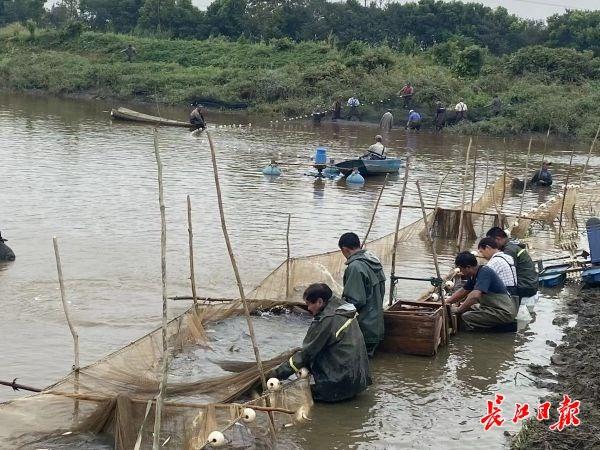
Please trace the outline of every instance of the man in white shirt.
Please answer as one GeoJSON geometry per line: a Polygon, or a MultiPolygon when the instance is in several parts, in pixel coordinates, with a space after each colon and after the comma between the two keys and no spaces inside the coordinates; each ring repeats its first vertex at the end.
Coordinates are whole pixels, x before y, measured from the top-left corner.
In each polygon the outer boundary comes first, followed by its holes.
{"type": "Polygon", "coordinates": [[[383,139],[381,135],[375,135],[376,143],[370,146],[367,153],[360,158],[365,159],[381,160],[385,159],[385,147],[382,143],[383,139]]]}
{"type": "Polygon", "coordinates": [[[348,99],[347,106],[349,107],[349,111],[348,120],[352,120],[353,117],[356,117],[360,122],[360,117],[359,115],[358,108],[360,105],[360,103],[358,99],[354,93],[353,96],[348,99]]]}
{"type": "Polygon", "coordinates": [[[458,103],[457,103],[455,107],[456,115],[456,121],[460,121],[467,118],[467,114],[468,108],[466,104],[464,103],[464,99],[460,98],[458,103]]]}
{"type": "Polygon", "coordinates": [[[517,296],[517,276],[516,267],[514,263],[514,259],[509,255],[499,250],[495,239],[487,237],[480,240],[478,246],[478,250],[481,255],[488,260],[487,266],[494,270],[505,285],[511,296],[517,296]]]}

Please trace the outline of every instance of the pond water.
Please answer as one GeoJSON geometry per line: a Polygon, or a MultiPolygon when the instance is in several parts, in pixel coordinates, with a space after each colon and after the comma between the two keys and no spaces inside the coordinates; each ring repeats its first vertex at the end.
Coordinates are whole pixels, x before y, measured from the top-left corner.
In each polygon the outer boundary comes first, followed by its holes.
{"type": "MultiPolygon", "coordinates": [[[[72,363],[72,343],[60,301],[51,237],[58,237],[71,314],[80,336],[82,364],[87,364],[141,336],[160,324],[161,306],[160,265],[160,222],[152,127],[110,121],[107,111],[112,104],[0,93],[0,230],[17,256],[16,262],[0,265],[0,311],[3,318],[0,378],[44,387],[68,373],[72,363]]],[[[516,402],[536,405],[542,392],[527,379],[514,376],[530,363],[547,364],[553,349],[545,344],[547,338],[559,342],[562,331],[551,323],[567,292],[543,292],[534,323],[518,334],[459,335],[434,358],[382,354],[372,362],[373,386],[356,400],[336,405],[316,405],[309,425],[283,433],[281,448],[424,448],[501,447],[505,445],[504,430],[516,431],[519,426],[510,422],[516,402]],[[479,420],[495,392],[505,394],[505,426],[484,433],[479,420]]],[[[365,234],[383,179],[370,178],[364,186],[352,187],[341,181],[320,180],[305,175],[316,146],[326,146],[329,156],[338,160],[362,154],[377,132],[375,125],[325,122],[319,126],[297,121],[274,125],[257,117],[207,113],[217,151],[228,226],[245,287],[249,291],[285,259],[287,213],[292,215],[290,238],[292,257],[335,250],[339,235],[347,230],[365,234]],[[270,180],[259,172],[273,155],[283,163],[283,176],[270,180]],[[249,123],[253,126],[222,128],[214,125],[249,123]]],[[[158,132],[164,172],[167,231],[168,295],[190,295],[186,207],[186,195],[192,196],[197,279],[201,296],[236,296],[235,282],[219,225],[217,203],[206,135],[194,136],[184,129],[162,129],[158,132]]],[[[420,179],[427,204],[434,203],[440,179],[450,171],[441,200],[442,205],[458,205],[461,197],[461,177],[468,138],[446,134],[410,133],[398,128],[385,137],[390,155],[413,156],[411,180],[420,179]]],[[[477,136],[472,147],[479,161],[475,198],[483,189],[488,166],[490,182],[502,173],[505,157],[508,170],[521,174],[525,166],[527,139],[506,140],[477,136]]],[[[544,151],[543,137],[534,137],[529,168],[538,167],[544,154],[553,162],[553,173],[559,183],[566,178],[572,143],[550,139],[544,151]]],[[[402,176],[388,177],[371,238],[393,232],[396,210],[388,205],[398,201],[402,176]]],[[[399,263],[404,274],[428,277],[434,274],[430,256],[416,252],[413,259],[399,263]]],[[[269,320],[273,335],[296,343],[303,337],[302,327],[288,328],[285,321],[269,320]]],[[[587,155],[587,147],[576,145],[571,174],[580,173],[587,155]]],[[[543,201],[547,193],[526,192],[525,209],[543,201]]],[[[403,215],[402,226],[420,218],[420,210],[408,208],[403,215]]],[[[185,110],[161,107],[162,115],[185,120],[185,110]]],[[[428,286],[407,284],[402,297],[414,297],[428,286]]],[[[448,247],[441,256],[443,273],[451,267],[452,256],[448,247]]],[[[416,187],[410,182],[406,204],[418,205],[416,187]]],[[[183,311],[189,303],[171,302],[171,314],[183,311]]],[[[0,390],[0,401],[25,394],[0,390]]],[[[139,104],[133,108],[155,114],[157,108],[139,104]]],[[[520,200],[515,196],[506,200],[517,210],[520,200]]],[[[591,158],[592,169],[600,166],[599,157],[591,158]]],[[[262,350],[272,355],[267,339],[262,350]]]]}

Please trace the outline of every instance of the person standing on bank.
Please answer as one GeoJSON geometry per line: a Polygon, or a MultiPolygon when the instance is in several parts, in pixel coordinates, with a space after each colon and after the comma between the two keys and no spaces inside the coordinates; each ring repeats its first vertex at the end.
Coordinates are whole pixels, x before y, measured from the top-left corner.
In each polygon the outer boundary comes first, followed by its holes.
{"type": "Polygon", "coordinates": [[[120,51],[126,55],[127,62],[132,62],[134,58],[137,54],[137,52],[136,48],[131,45],[133,44],[128,44],[126,48],[120,51]]]}
{"type": "Polygon", "coordinates": [[[355,306],[358,312],[358,322],[364,338],[368,355],[372,357],[377,347],[384,337],[383,301],[385,294],[385,282],[386,278],[381,263],[377,257],[368,251],[361,248],[360,238],[354,233],[350,232],[342,235],[339,240],[338,245],[346,260],[346,268],[343,278],[344,285],[342,298],[355,306]]]}
{"type": "Polygon", "coordinates": [[[347,119],[352,120],[355,116],[358,121],[360,121],[360,116],[359,112],[360,102],[357,97],[355,93],[353,96],[349,98],[347,102],[347,106],[349,107],[349,113],[347,119]]]}
{"type": "Polygon", "coordinates": [[[492,227],[486,234],[487,237],[493,238],[496,242],[498,248],[508,255],[512,257],[515,263],[517,276],[517,292],[521,302],[523,298],[536,297],[539,283],[537,271],[533,262],[527,251],[527,249],[516,243],[510,241],[505,231],[499,227],[492,227]]]}
{"type": "Polygon", "coordinates": [[[440,131],[444,128],[446,121],[446,109],[443,105],[441,101],[437,101],[436,103],[436,107],[435,120],[436,131],[440,131]]]}
{"type": "Polygon", "coordinates": [[[302,348],[291,356],[288,361],[275,368],[270,375],[275,377],[285,379],[305,366],[313,376],[315,383],[311,388],[314,400],[326,402],[336,402],[350,399],[366,389],[371,383],[367,353],[364,340],[357,319],[357,312],[355,306],[335,297],[327,284],[315,282],[306,289],[303,296],[309,311],[314,317],[303,341],[302,348]]]}
{"type": "Polygon", "coordinates": [[[468,119],[467,118],[467,114],[468,108],[466,104],[464,103],[464,99],[460,98],[458,103],[457,103],[455,107],[456,116],[456,120],[457,122],[468,119]]]}
{"type": "Polygon", "coordinates": [[[445,301],[448,306],[462,301],[459,306],[455,309],[456,313],[461,314],[462,324],[466,331],[484,331],[498,325],[514,323],[518,309],[516,303],[510,296],[505,286],[497,274],[489,267],[479,265],[476,257],[468,251],[463,251],[456,256],[455,265],[459,268],[462,275],[467,278],[466,284],[445,301]],[[479,302],[479,308],[472,307],[479,302]]]}
{"type": "Polygon", "coordinates": [[[333,103],[331,107],[332,113],[332,120],[334,121],[338,119],[341,119],[342,103],[342,97],[338,96],[333,103]]]}

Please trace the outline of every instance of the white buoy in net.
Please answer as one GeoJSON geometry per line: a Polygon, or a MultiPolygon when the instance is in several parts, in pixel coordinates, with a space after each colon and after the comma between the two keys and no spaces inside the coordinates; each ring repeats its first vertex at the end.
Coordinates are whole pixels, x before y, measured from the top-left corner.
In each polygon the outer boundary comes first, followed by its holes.
{"type": "Polygon", "coordinates": [[[457,275],[460,273],[460,268],[456,267],[454,270],[454,274],[457,275]]]}
{"type": "Polygon", "coordinates": [[[505,229],[503,230],[507,236],[508,237],[512,236],[511,235],[510,229],[506,228],[508,229],[505,229]]]}
{"type": "Polygon", "coordinates": [[[515,228],[519,226],[519,222],[517,221],[515,221],[512,225],[513,228],[515,228]]]}
{"type": "Polygon", "coordinates": [[[310,374],[307,368],[303,367],[299,370],[298,374],[299,378],[304,379],[306,379],[310,374]]]}
{"type": "Polygon", "coordinates": [[[249,423],[253,422],[256,418],[256,413],[254,409],[250,408],[244,408],[243,412],[242,413],[242,420],[247,423],[249,423]]]}
{"type": "Polygon", "coordinates": [[[215,447],[221,447],[221,446],[225,445],[225,438],[222,432],[218,431],[214,431],[209,434],[208,439],[208,443],[215,447]]]}
{"type": "Polygon", "coordinates": [[[278,378],[270,378],[267,382],[267,388],[271,391],[276,391],[280,389],[281,384],[278,378]]]}
{"type": "Polygon", "coordinates": [[[474,250],[472,250],[471,253],[473,255],[476,257],[479,257],[479,255],[478,251],[474,250]]]}
{"type": "Polygon", "coordinates": [[[450,280],[448,280],[445,282],[445,286],[447,289],[451,289],[454,288],[455,284],[454,281],[450,280]]]}
{"type": "Polygon", "coordinates": [[[439,294],[435,293],[432,293],[431,295],[431,299],[434,301],[438,301],[439,299],[439,294]]]}

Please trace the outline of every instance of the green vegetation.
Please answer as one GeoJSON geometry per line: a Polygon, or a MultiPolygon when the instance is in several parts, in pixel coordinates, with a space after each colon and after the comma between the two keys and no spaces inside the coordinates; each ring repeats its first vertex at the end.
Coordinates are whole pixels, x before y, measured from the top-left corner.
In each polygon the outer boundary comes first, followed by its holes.
{"type": "Polygon", "coordinates": [[[362,107],[364,118],[377,119],[386,107],[392,108],[399,122],[405,117],[397,94],[407,79],[415,88],[414,104],[428,122],[433,119],[435,101],[441,101],[450,109],[462,96],[469,107],[469,121],[452,128],[459,131],[501,134],[534,131],[545,132],[549,126],[563,135],[592,136],[600,119],[600,11],[573,11],[549,17],[547,25],[514,17],[502,8],[492,9],[479,4],[422,0],[417,3],[362,6],[355,0],[335,4],[322,0],[215,0],[206,11],[200,11],[187,0],[159,0],[134,0],[60,0],[49,10],[44,10],[44,0],[0,0],[0,25],[15,22],[0,29],[0,87],[18,90],[36,89],[58,94],[86,94],[172,103],[188,103],[197,99],[222,105],[241,102],[256,111],[295,116],[311,112],[316,105],[329,106],[337,95],[347,98],[355,92],[370,104],[362,107]],[[489,106],[494,95],[498,93],[503,105],[500,114],[492,116],[489,106]],[[127,63],[122,51],[129,42],[138,50],[133,62],[127,63]]]}
{"type": "Polygon", "coordinates": [[[0,82],[4,88],[19,90],[41,90],[56,94],[89,93],[95,95],[185,104],[197,99],[233,103],[244,102],[257,111],[290,115],[307,114],[318,104],[329,106],[337,94],[347,98],[355,91],[362,100],[386,100],[364,110],[367,118],[377,119],[385,107],[391,107],[399,119],[404,119],[397,93],[407,79],[416,87],[414,101],[427,120],[431,120],[435,101],[440,100],[450,107],[462,96],[469,106],[471,121],[454,128],[467,132],[516,133],[530,130],[544,132],[550,125],[560,133],[591,136],[600,120],[600,61],[589,52],[541,47],[528,47],[513,54],[499,57],[490,55],[480,47],[472,46],[442,57],[434,50],[412,54],[400,53],[387,46],[372,46],[357,40],[340,49],[332,43],[315,41],[297,43],[285,38],[272,40],[268,43],[252,43],[242,39],[232,42],[222,38],[212,38],[202,41],[156,39],[105,33],[85,32],[72,24],[60,30],[37,30],[35,37],[23,27],[13,26],[0,30],[0,82]],[[500,116],[491,117],[488,106],[497,92],[505,105],[500,116]],[[131,42],[138,51],[134,62],[128,63],[121,51],[131,42]]]}

